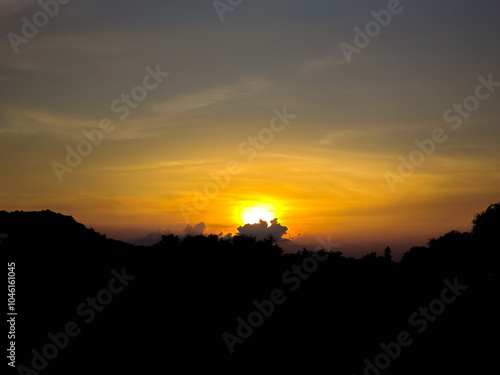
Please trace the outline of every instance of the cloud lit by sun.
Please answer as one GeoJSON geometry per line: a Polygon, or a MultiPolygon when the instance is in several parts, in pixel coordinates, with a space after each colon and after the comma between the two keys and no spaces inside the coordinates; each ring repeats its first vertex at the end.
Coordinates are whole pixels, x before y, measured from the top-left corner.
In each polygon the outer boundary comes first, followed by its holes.
{"type": "Polygon", "coordinates": [[[265,221],[269,223],[276,217],[276,208],[272,204],[258,203],[253,206],[243,208],[241,212],[241,218],[244,224],[252,224],[257,223],[261,220],[265,221]]]}

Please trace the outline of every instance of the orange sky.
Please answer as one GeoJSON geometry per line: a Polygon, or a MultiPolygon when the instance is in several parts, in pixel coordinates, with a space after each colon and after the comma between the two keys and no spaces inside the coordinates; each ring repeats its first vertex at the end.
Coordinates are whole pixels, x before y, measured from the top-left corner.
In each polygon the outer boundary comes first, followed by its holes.
{"type": "MultiPolygon", "coordinates": [[[[209,233],[234,233],[242,223],[241,211],[256,204],[273,204],[280,223],[289,227],[289,237],[312,246],[329,235],[352,255],[393,246],[399,253],[452,229],[470,230],[473,215],[500,200],[499,88],[484,81],[500,82],[499,27],[490,4],[473,5],[464,1],[442,4],[412,3],[348,64],[339,46],[342,42],[353,43],[355,25],[361,27],[370,20],[370,10],[382,8],[386,2],[334,3],[297,1],[283,9],[276,4],[245,4],[221,21],[211,6],[176,3],[136,8],[129,3],[118,8],[90,0],[86,5],[71,2],[16,54],[7,37],[0,42],[0,169],[0,210],[52,210],[66,214],[111,237],[128,240],[158,231],[181,233],[187,224],[205,223],[209,233]],[[432,139],[434,133],[446,137],[406,176],[400,176],[400,158],[418,157],[416,141],[432,139]],[[67,165],[68,147],[86,153],[91,140],[96,143],[74,168],[67,165]],[[193,206],[193,198],[206,188],[211,196],[203,208],[193,206]],[[387,181],[387,172],[399,179],[391,188],[387,181]],[[53,163],[68,169],[57,177],[53,163]],[[463,105],[460,113],[454,105],[463,105]]],[[[21,17],[31,17],[38,9],[37,4],[4,2],[0,8],[2,34],[21,33],[21,17]]]]}

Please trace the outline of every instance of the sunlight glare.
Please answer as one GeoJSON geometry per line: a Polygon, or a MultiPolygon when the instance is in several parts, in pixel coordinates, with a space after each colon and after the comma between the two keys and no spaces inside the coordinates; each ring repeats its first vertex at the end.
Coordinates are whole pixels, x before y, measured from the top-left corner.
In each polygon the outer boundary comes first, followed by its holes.
{"type": "Polygon", "coordinates": [[[258,223],[261,219],[265,221],[269,224],[276,216],[275,207],[270,204],[256,204],[251,207],[244,207],[241,213],[241,218],[245,224],[253,224],[258,223]]]}

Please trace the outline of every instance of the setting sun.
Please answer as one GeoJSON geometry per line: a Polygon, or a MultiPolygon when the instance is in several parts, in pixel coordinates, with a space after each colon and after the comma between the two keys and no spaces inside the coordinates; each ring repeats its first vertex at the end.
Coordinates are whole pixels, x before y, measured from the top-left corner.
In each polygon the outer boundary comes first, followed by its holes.
{"type": "Polygon", "coordinates": [[[256,204],[251,207],[245,207],[241,212],[241,218],[245,224],[251,224],[258,223],[261,219],[266,222],[270,223],[270,221],[276,217],[276,213],[275,208],[272,204],[256,204]]]}

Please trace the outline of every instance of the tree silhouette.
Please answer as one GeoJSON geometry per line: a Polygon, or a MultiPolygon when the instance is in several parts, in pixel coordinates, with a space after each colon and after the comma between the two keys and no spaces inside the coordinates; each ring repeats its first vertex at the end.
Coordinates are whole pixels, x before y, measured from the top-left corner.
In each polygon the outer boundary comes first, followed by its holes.
{"type": "Polygon", "coordinates": [[[480,213],[476,214],[472,222],[473,224],[472,233],[476,235],[485,236],[493,236],[498,237],[500,232],[500,202],[495,204],[491,204],[486,210],[480,213]]]}
{"type": "Polygon", "coordinates": [[[472,222],[473,224],[472,233],[476,238],[476,243],[482,259],[487,265],[491,273],[495,271],[495,265],[499,264],[500,260],[500,202],[498,202],[489,206],[486,210],[480,213],[476,214],[472,222]]]}
{"type": "Polygon", "coordinates": [[[384,259],[389,260],[387,261],[392,261],[392,257],[391,250],[389,246],[387,246],[384,251],[384,259]]]}
{"type": "MultiPolygon", "coordinates": [[[[399,332],[416,328],[408,325],[409,316],[442,295],[451,302],[454,293],[442,293],[444,279],[468,286],[453,308],[445,311],[434,326],[419,337],[418,343],[402,350],[404,354],[384,373],[421,374],[431,365],[441,373],[460,372],[466,363],[473,365],[477,373],[486,366],[494,365],[496,350],[484,337],[484,332],[491,332],[497,320],[494,295],[498,281],[498,237],[500,202],[474,216],[472,232],[451,231],[428,241],[427,246],[412,247],[404,253],[400,262],[393,262],[390,246],[385,247],[382,257],[371,251],[360,259],[345,257],[341,252],[304,250],[286,254],[273,237],[258,240],[252,236],[238,235],[226,240],[214,235],[165,235],[153,246],[134,246],[107,238],[66,216],[49,211],[35,212],[0,212],[0,233],[6,235],[0,246],[19,266],[18,289],[22,291],[23,323],[19,328],[18,350],[20,363],[31,363],[31,342],[38,342],[70,319],[76,319],[85,333],[71,341],[70,347],[81,348],[64,352],[51,367],[68,374],[77,362],[84,373],[92,373],[95,362],[89,360],[87,347],[95,354],[104,353],[99,359],[104,372],[155,372],[157,363],[168,360],[169,365],[182,365],[187,372],[200,364],[228,364],[232,368],[253,363],[262,368],[271,364],[293,367],[302,365],[317,372],[326,366],[336,373],[364,373],[364,359],[373,359],[380,351],[380,342],[391,346],[399,332]],[[86,325],[75,312],[75,307],[90,297],[106,298],[106,293],[99,292],[106,284],[116,288],[118,284],[109,283],[110,268],[120,270],[126,266],[127,272],[137,277],[91,325],[86,325]],[[225,331],[246,336],[232,356],[221,337],[225,331]],[[277,305],[269,302],[278,295],[286,302],[277,305]],[[153,360],[147,362],[138,352],[145,353],[153,360]]],[[[431,312],[440,309],[440,304],[433,302],[431,312]]]]}

